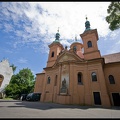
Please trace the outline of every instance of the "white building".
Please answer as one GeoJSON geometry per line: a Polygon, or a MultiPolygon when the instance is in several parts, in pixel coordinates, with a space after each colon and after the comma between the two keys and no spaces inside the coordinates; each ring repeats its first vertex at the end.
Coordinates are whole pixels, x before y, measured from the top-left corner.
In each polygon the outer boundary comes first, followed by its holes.
{"type": "Polygon", "coordinates": [[[8,85],[13,74],[12,66],[11,68],[10,65],[8,61],[9,60],[2,60],[0,63],[0,98],[3,98],[4,92],[5,87],[8,85]]]}

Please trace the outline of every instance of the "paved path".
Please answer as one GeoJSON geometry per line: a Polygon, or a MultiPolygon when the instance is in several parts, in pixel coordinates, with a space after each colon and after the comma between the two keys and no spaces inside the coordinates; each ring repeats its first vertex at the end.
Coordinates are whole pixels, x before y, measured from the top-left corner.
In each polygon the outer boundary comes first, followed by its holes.
{"type": "Polygon", "coordinates": [[[84,106],[70,105],[64,105],[52,103],[48,103],[34,102],[23,101],[15,100],[4,100],[0,99],[0,119],[3,118],[120,118],[120,107],[113,107],[110,109],[99,107],[84,106]]]}

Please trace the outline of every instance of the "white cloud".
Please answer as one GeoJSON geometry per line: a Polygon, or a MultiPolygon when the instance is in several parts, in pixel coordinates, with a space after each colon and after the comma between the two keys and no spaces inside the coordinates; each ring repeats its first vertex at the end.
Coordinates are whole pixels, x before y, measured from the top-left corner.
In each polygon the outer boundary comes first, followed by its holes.
{"type": "Polygon", "coordinates": [[[4,26],[5,30],[4,28],[4,31],[9,32],[14,30],[14,28],[11,24],[5,23],[4,26]]]}
{"type": "Polygon", "coordinates": [[[27,63],[27,60],[25,58],[21,58],[17,61],[20,63],[27,63]]]}
{"type": "Polygon", "coordinates": [[[13,54],[12,53],[14,52],[12,50],[6,49],[5,52],[13,54]]]}
{"type": "Polygon", "coordinates": [[[107,54],[110,54],[120,52],[120,46],[119,48],[120,45],[118,44],[116,45],[111,45],[109,50],[106,51],[107,54]]]}
{"type": "MultiPolygon", "coordinates": [[[[59,27],[61,43],[68,46],[73,42],[76,35],[79,36],[78,39],[81,39],[79,35],[83,33],[85,29],[85,18],[87,14],[88,20],[89,20],[91,25],[91,29],[97,29],[99,37],[104,37],[104,38],[108,36],[112,37],[116,37],[116,33],[111,32],[108,27],[108,23],[106,22],[105,18],[107,15],[107,9],[110,2],[7,2],[9,3],[4,2],[1,6],[2,15],[5,17],[1,18],[0,18],[3,22],[4,28],[14,31],[16,37],[17,37],[15,42],[14,43],[14,47],[18,48],[17,47],[17,45],[22,44],[29,44],[31,43],[35,45],[35,46],[32,45],[33,49],[38,49],[42,50],[47,49],[46,51],[48,52],[48,48],[49,49],[47,45],[51,43],[55,39],[55,35],[57,31],[58,27],[59,27]],[[41,48],[36,48],[36,46],[39,46],[42,42],[41,48]],[[8,25],[5,21],[10,21],[9,22],[9,25],[8,25]],[[8,19],[6,20],[4,21],[4,20],[4,19],[8,19]]],[[[1,23],[0,26],[2,27],[1,23]]]]}

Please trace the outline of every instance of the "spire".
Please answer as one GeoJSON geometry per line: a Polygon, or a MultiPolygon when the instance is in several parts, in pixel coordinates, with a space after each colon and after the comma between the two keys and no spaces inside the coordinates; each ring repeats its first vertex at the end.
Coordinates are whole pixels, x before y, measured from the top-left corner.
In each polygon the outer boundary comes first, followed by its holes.
{"type": "Polygon", "coordinates": [[[60,36],[59,31],[59,26],[55,37],[57,38],[54,40],[59,40],[60,36]]]}
{"type": "Polygon", "coordinates": [[[59,42],[60,35],[59,32],[59,26],[57,32],[55,36],[55,41],[53,42],[59,42]]]}
{"type": "Polygon", "coordinates": [[[75,41],[77,41],[77,36],[75,36],[75,41]]]}
{"type": "Polygon", "coordinates": [[[86,15],[86,20],[85,25],[86,28],[84,32],[90,30],[91,30],[90,27],[90,23],[87,19],[88,19],[86,15]]]}
{"type": "Polygon", "coordinates": [[[58,31],[59,34],[59,26],[57,31],[58,31]]]}

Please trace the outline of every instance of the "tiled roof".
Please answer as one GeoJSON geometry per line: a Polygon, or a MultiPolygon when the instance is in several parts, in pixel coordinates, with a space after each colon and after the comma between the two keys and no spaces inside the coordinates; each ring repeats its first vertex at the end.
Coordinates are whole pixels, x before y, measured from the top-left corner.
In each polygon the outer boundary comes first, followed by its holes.
{"type": "Polygon", "coordinates": [[[120,62],[120,52],[118,53],[117,53],[101,56],[105,59],[105,63],[111,63],[116,62],[120,62]]]}

